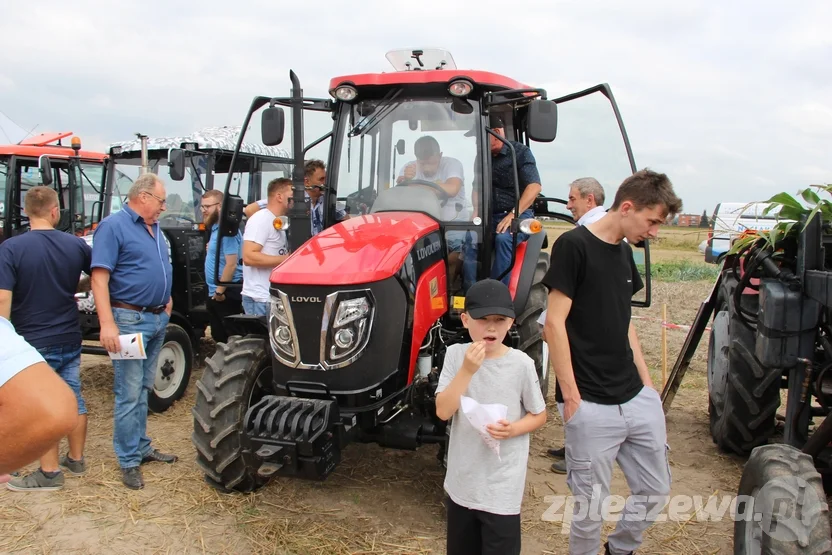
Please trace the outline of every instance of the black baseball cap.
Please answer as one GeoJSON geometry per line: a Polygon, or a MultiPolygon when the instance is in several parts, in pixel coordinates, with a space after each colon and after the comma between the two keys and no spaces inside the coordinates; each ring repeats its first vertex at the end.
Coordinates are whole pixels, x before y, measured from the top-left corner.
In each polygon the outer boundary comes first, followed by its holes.
{"type": "Polygon", "coordinates": [[[465,298],[465,310],[473,319],[480,319],[490,315],[500,315],[512,318],[516,317],[513,300],[507,286],[501,282],[493,279],[486,279],[476,283],[469,288],[465,298]]]}

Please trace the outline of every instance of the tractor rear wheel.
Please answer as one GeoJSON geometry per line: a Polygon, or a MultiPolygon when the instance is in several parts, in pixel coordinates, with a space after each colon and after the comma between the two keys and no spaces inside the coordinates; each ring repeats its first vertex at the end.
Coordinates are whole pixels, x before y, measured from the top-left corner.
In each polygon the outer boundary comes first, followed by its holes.
{"type": "MultiPolygon", "coordinates": [[[[721,450],[746,456],[756,447],[765,443],[775,431],[775,416],[780,403],[780,385],[782,370],[764,367],[755,356],[755,333],[744,325],[734,305],[733,293],[737,285],[736,279],[726,272],[718,295],[716,312],[713,320],[708,352],[708,378],[710,427],[713,440],[721,450]]],[[[756,312],[759,298],[755,295],[743,295],[742,300],[744,309],[756,312]]]]}
{"type": "Polygon", "coordinates": [[[516,321],[517,330],[520,338],[518,349],[524,351],[534,362],[543,396],[547,398],[549,387],[549,363],[540,325],[538,319],[546,307],[547,295],[547,289],[542,283],[537,282],[532,285],[526,305],[522,312],[517,316],[516,321]]]}
{"type": "Polygon", "coordinates": [[[244,431],[244,418],[248,408],[264,396],[273,392],[271,364],[266,338],[251,336],[231,336],[227,344],[219,343],[213,356],[206,359],[206,366],[202,376],[197,382],[197,398],[192,412],[194,419],[194,430],[192,440],[197,452],[197,462],[205,474],[206,482],[222,491],[250,492],[264,485],[268,481],[257,474],[258,465],[252,454],[243,453],[241,438],[244,431]]]}
{"type": "Polygon", "coordinates": [[[782,444],[773,444],[754,448],[743,472],[738,492],[734,533],[734,553],[738,555],[751,554],[770,555],[818,555],[832,552],[828,508],[820,474],[815,469],[812,457],[788,445],[782,444]]]}

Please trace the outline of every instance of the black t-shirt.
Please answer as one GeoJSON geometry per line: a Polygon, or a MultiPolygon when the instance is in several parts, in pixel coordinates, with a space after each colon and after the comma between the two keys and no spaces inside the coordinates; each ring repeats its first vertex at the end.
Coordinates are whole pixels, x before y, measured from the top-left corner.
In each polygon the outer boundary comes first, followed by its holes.
{"type": "Polygon", "coordinates": [[[91,250],[84,240],[67,233],[55,230],[33,230],[9,239],[0,244],[0,289],[12,291],[11,321],[17,332],[36,349],[67,344],[82,344],[78,310],[75,295],[82,271],[90,274],[91,250]]]}
{"type": "MultiPolygon", "coordinates": [[[[556,289],[572,299],[572,305],[566,323],[575,380],[582,399],[598,404],[623,404],[638,394],[643,385],[634,362],[628,335],[631,313],[631,300],[633,295],[644,287],[636,266],[630,245],[623,241],[616,245],[601,240],[585,227],[581,226],[562,234],[553,244],[550,268],[542,282],[550,289],[556,289]]],[[[563,402],[559,385],[556,390],[556,400],[563,402]]]]}

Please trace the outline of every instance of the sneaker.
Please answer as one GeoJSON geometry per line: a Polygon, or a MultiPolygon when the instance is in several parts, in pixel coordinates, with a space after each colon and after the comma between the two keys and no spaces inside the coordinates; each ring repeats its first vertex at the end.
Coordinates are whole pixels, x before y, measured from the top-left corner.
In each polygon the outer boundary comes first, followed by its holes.
{"type": "MultiPolygon", "coordinates": [[[[612,554],[609,547],[609,543],[607,541],[604,545],[605,549],[605,555],[612,555],[612,554]]],[[[634,552],[629,552],[629,554],[627,555],[634,555],[634,552]]]]}
{"type": "Polygon", "coordinates": [[[60,459],[59,464],[60,467],[67,471],[67,473],[73,476],[82,476],[86,474],[87,470],[84,457],[77,461],[70,458],[68,453],[60,459]]]}
{"type": "Polygon", "coordinates": [[[122,468],[122,482],[127,487],[134,490],[141,490],[144,486],[143,476],[139,467],[130,467],[128,468],[122,468]]]}
{"type": "Polygon", "coordinates": [[[551,456],[555,458],[565,458],[565,447],[561,447],[561,448],[547,450],[547,453],[551,456]]]}
{"type": "Polygon", "coordinates": [[[551,469],[554,473],[561,474],[567,474],[566,461],[564,460],[560,460],[555,462],[551,465],[551,469]]]}
{"type": "Polygon", "coordinates": [[[141,459],[141,464],[146,464],[152,462],[161,462],[171,464],[177,461],[178,457],[175,455],[162,453],[156,449],[153,449],[146,455],[141,459]]]}
{"type": "Polygon", "coordinates": [[[13,478],[7,484],[8,490],[21,492],[26,491],[56,491],[62,489],[64,485],[64,478],[63,473],[59,471],[54,477],[48,477],[40,468],[38,470],[26,476],[13,478]]]}

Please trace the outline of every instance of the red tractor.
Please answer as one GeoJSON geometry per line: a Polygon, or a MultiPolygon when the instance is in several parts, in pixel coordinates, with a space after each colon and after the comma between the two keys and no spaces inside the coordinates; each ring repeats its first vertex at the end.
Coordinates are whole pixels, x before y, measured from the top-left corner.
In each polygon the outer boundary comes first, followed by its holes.
{"type": "MultiPolygon", "coordinates": [[[[424,444],[439,444],[441,461],[449,427],[435,415],[435,390],[447,346],[470,340],[460,320],[467,283],[491,276],[494,244],[489,137],[503,138],[489,126],[490,116],[500,114],[508,140],[552,145],[558,128],[559,104],[594,95],[614,110],[618,150],[625,146],[626,170],[615,177],[618,182],[636,169],[623,124],[607,84],[551,101],[545,91],[490,72],[457,70],[447,51],[409,50],[387,54],[398,71],[336,77],[330,82],[331,99],[305,99],[293,71],[291,98],[255,97],[242,129],[259,128],[264,146],[282,143],[286,118],[280,105],[291,108],[294,204],[288,216],[275,219],[275,227],[286,229],[293,254],[271,273],[271,305],[269,317],[239,315],[227,318],[238,334],[217,347],[197,385],[193,440],[199,464],[209,483],[221,490],[252,491],[278,475],[323,480],[336,468],[347,443],[370,442],[401,449],[414,449],[424,444]],[[442,156],[457,159],[465,170],[464,195],[452,198],[432,180],[403,178],[406,147],[428,134],[441,144],[442,156]],[[324,230],[311,237],[309,205],[304,200],[303,168],[310,149],[328,140],[324,230]],[[327,115],[332,127],[308,146],[303,143],[303,116],[316,113],[327,115]],[[335,223],[338,204],[348,212],[348,219],[335,223]]],[[[544,394],[549,391],[548,357],[537,320],[546,306],[547,291],[540,282],[549,266],[547,233],[538,219],[513,220],[513,260],[506,273],[519,315],[506,341],[527,353],[535,362],[544,394]],[[528,234],[527,241],[516,241],[518,230],[528,234]]],[[[226,187],[219,234],[232,235],[242,223],[243,200],[226,187]]],[[[549,208],[565,201],[540,196],[534,204],[535,216],[572,221],[569,215],[549,208]]],[[[572,179],[549,177],[550,187],[565,187],[589,168],[562,169],[572,179]]],[[[644,244],[641,263],[649,290],[649,254],[644,244]]],[[[510,144],[516,186],[518,167],[514,148],[510,144]]],[[[594,128],[590,143],[601,143],[594,128]]],[[[547,162],[538,155],[538,167],[547,162]]]]}

